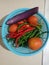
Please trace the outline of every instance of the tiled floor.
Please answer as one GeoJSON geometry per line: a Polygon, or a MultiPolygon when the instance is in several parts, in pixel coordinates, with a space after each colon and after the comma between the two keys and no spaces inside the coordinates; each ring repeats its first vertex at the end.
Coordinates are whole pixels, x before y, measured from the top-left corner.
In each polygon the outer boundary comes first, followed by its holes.
{"type": "MultiPolygon", "coordinates": [[[[39,54],[32,56],[28,57],[24,57],[16,55],[5,48],[2,41],[1,36],[1,28],[3,27],[0,27],[0,65],[41,65],[42,59],[42,52],[39,53],[39,54]]],[[[0,0],[0,26],[2,26],[2,24],[5,18],[6,15],[7,17],[7,13],[8,14],[12,11],[18,8],[22,8],[20,7],[24,8],[22,7],[27,7],[31,8],[37,6],[39,7],[39,11],[43,14],[44,14],[44,10],[45,0],[29,0],[31,1],[27,0],[12,0],[14,1],[10,0],[0,0]],[[19,3],[19,1],[20,1],[20,2],[19,3]]]]}

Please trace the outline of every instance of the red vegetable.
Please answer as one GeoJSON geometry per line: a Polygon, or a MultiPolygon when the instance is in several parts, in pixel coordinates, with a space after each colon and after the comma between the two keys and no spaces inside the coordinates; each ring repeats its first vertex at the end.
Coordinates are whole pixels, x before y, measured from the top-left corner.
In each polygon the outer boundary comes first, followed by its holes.
{"type": "Polygon", "coordinates": [[[8,38],[15,38],[16,37],[16,33],[10,33],[5,36],[8,38]]]}
{"type": "Polygon", "coordinates": [[[16,47],[18,47],[19,46],[18,41],[18,39],[23,35],[19,35],[16,39],[15,44],[16,42],[16,47]]]}
{"type": "Polygon", "coordinates": [[[14,38],[18,37],[21,33],[10,33],[5,36],[8,38],[14,38]]]}
{"type": "Polygon", "coordinates": [[[10,33],[5,36],[8,38],[14,38],[24,35],[25,33],[35,29],[36,28],[29,27],[29,28],[22,32],[22,31],[19,33],[14,32],[16,33],[10,33]]]}
{"type": "Polygon", "coordinates": [[[28,21],[31,25],[36,26],[38,25],[38,18],[35,16],[30,16],[28,19],[28,21]]]}
{"type": "Polygon", "coordinates": [[[14,17],[10,19],[5,23],[9,25],[17,22],[23,20],[21,19],[25,19],[32,15],[37,13],[38,11],[38,7],[37,7],[30,9],[24,12],[14,16],[14,17]]]}
{"type": "Polygon", "coordinates": [[[18,31],[19,32],[20,32],[30,27],[30,25],[26,24],[22,26],[18,31]]]}
{"type": "Polygon", "coordinates": [[[30,31],[36,29],[34,27],[30,27],[24,31],[23,34],[30,31]]]}
{"type": "Polygon", "coordinates": [[[42,43],[43,43],[41,38],[36,37],[38,38],[33,37],[35,38],[30,38],[28,41],[28,45],[30,49],[35,50],[37,50],[41,48],[42,47],[42,43]]]}
{"type": "Polygon", "coordinates": [[[9,32],[13,33],[16,32],[16,31],[18,27],[18,25],[17,24],[13,24],[9,26],[9,32]]]}

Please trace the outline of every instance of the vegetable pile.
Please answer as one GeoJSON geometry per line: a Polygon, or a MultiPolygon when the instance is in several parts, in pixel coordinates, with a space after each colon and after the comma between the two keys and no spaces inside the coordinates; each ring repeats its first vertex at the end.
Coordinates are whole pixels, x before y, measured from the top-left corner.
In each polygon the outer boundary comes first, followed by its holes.
{"type": "MultiPolygon", "coordinates": [[[[11,41],[13,44],[12,45],[17,48],[17,47],[29,47],[30,49],[32,49],[32,50],[37,50],[41,48],[43,43],[42,40],[40,36],[42,34],[40,33],[42,28],[42,25],[39,23],[39,19],[37,18],[38,17],[32,14],[32,15],[29,15],[29,18],[28,15],[27,15],[27,18],[26,16],[25,13],[27,14],[27,12],[24,12],[23,15],[20,15],[20,16],[24,16],[25,15],[25,17],[21,20],[21,19],[19,19],[19,22],[18,19],[17,20],[15,19],[17,16],[16,16],[13,18],[11,20],[7,21],[7,25],[8,25],[8,34],[6,35],[6,38],[9,43],[11,41]],[[13,22],[9,22],[10,21],[13,19],[13,22]],[[25,18],[26,17],[26,18],[25,18]],[[18,22],[17,21],[18,21],[18,22]],[[8,23],[9,22],[9,23],[8,23]]],[[[33,13],[35,11],[31,12],[33,10],[29,11],[29,14],[33,13]],[[31,12],[31,13],[30,13],[31,12]]],[[[35,14],[37,13],[37,11],[34,13],[35,14]]],[[[18,17],[19,18],[19,16],[18,17]]]]}

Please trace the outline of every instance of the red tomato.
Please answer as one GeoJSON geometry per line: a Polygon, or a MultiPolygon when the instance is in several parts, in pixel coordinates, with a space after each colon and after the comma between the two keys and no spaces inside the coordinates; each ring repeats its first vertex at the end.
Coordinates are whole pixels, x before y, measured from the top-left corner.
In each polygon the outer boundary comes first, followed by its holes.
{"type": "Polygon", "coordinates": [[[31,25],[36,26],[38,25],[38,18],[35,16],[30,16],[28,19],[28,21],[31,25]]]}
{"type": "Polygon", "coordinates": [[[9,32],[14,33],[12,32],[16,32],[18,25],[16,24],[12,24],[11,26],[10,24],[9,31],[9,32]]]}
{"type": "Polygon", "coordinates": [[[28,44],[29,48],[33,50],[37,50],[41,48],[42,44],[42,39],[40,38],[32,38],[28,40],[28,44]]]}

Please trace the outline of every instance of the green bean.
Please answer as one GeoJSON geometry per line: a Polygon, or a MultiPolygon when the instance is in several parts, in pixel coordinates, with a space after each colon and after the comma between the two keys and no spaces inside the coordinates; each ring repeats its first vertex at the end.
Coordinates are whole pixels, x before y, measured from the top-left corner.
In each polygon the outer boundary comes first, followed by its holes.
{"type": "Polygon", "coordinates": [[[38,30],[34,30],[34,31],[30,36],[29,38],[33,37],[37,31],[38,30]]]}
{"type": "Polygon", "coordinates": [[[49,33],[49,31],[45,31],[45,32],[38,33],[35,37],[39,36],[45,33],[49,33]]]}
{"type": "Polygon", "coordinates": [[[43,25],[34,26],[30,24],[30,26],[34,27],[40,31],[42,32],[41,28],[42,26],[43,25]]]}
{"type": "Polygon", "coordinates": [[[24,35],[22,36],[22,40],[27,38],[27,36],[28,36],[33,32],[31,31],[29,32],[28,32],[24,35]]]}
{"type": "Polygon", "coordinates": [[[33,31],[31,31],[26,37],[25,39],[29,39],[27,38],[31,36],[29,35],[31,35],[33,31]]]}
{"type": "Polygon", "coordinates": [[[45,33],[49,33],[49,31],[45,31],[41,33],[39,34],[41,35],[45,33]]]}
{"type": "Polygon", "coordinates": [[[21,37],[23,38],[18,41],[20,45],[21,44],[25,42],[26,40],[27,42],[28,37],[31,35],[32,31],[28,33],[29,34],[21,37]]]}
{"type": "Polygon", "coordinates": [[[24,45],[24,40],[22,43],[22,48],[24,45]]]}
{"type": "Polygon", "coordinates": [[[39,33],[40,35],[39,31],[35,36],[35,37],[39,37],[40,36],[39,33]]]}
{"type": "Polygon", "coordinates": [[[21,39],[18,40],[19,45],[23,44],[25,42],[21,39]]]}
{"type": "Polygon", "coordinates": [[[31,30],[30,32],[26,32],[25,36],[26,34],[26,36],[32,32],[31,30]]]}
{"type": "Polygon", "coordinates": [[[37,26],[36,27],[37,29],[42,32],[41,27],[37,26]]]}
{"type": "Polygon", "coordinates": [[[21,41],[23,42],[19,42],[19,46],[22,45],[20,46],[24,46],[25,41],[21,41]]]}

